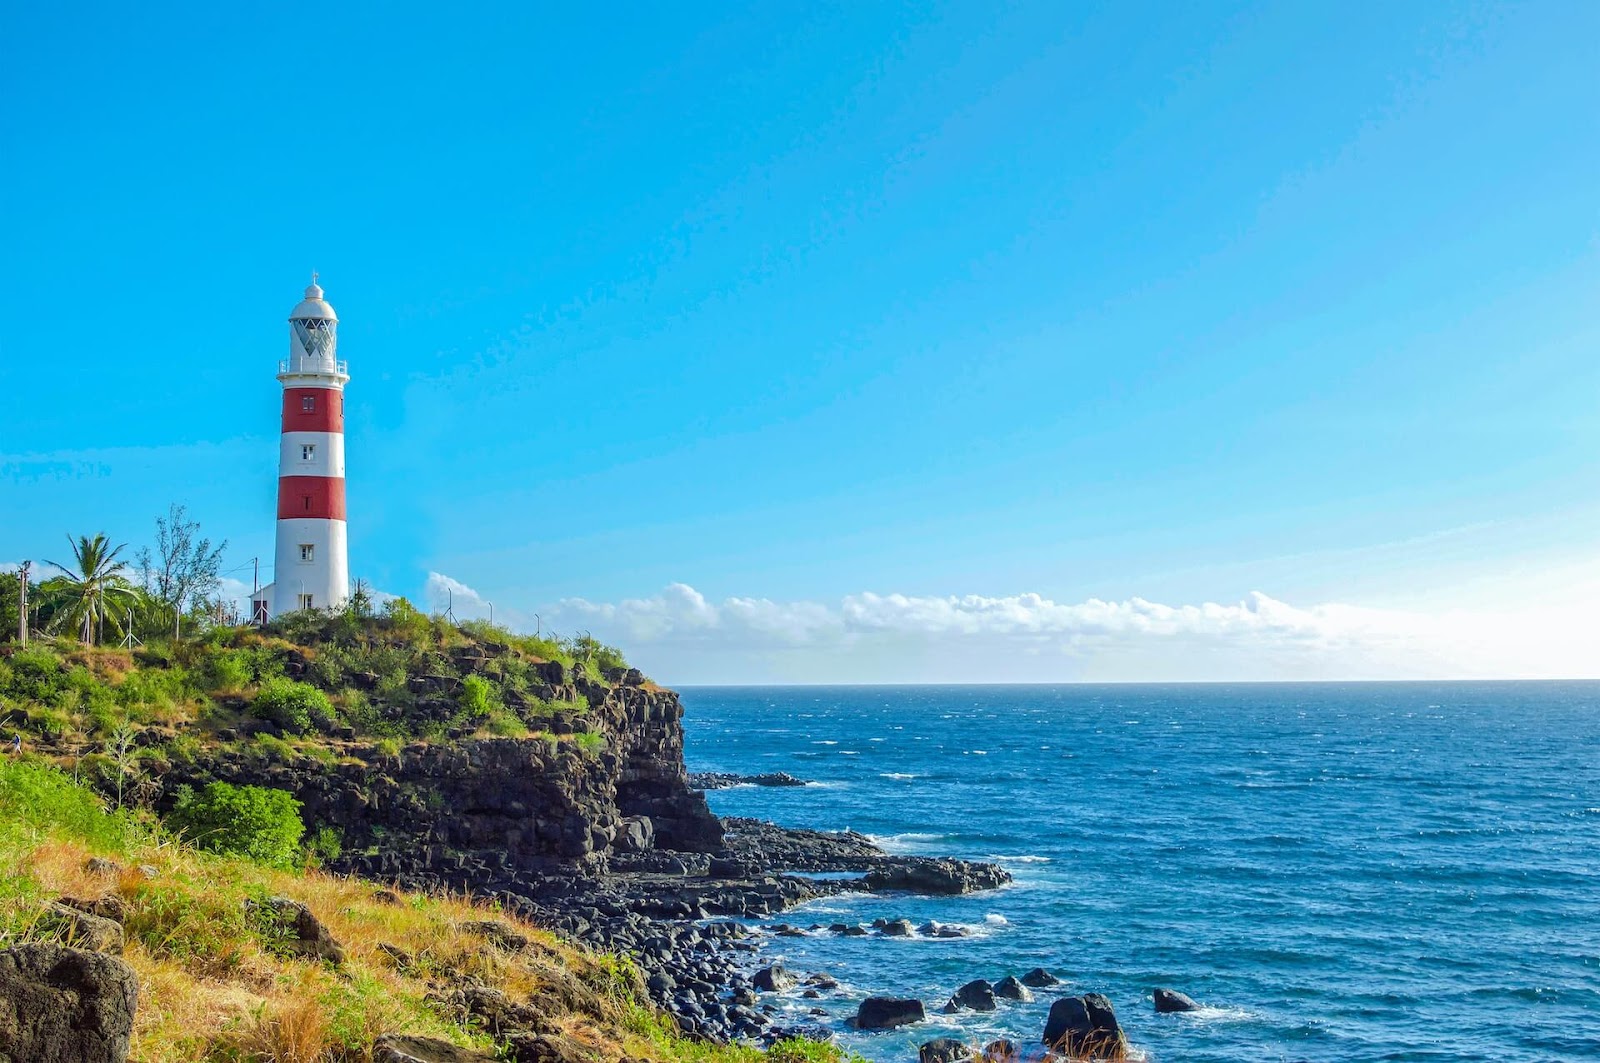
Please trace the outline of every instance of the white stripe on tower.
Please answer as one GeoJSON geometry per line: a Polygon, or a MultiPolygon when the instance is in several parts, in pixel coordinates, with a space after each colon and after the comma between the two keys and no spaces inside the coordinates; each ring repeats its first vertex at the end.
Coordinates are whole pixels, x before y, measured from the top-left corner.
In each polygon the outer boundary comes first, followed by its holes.
{"type": "Polygon", "coordinates": [[[337,317],[314,280],[290,318],[290,357],[280,365],[279,380],[283,386],[277,533],[272,611],[275,615],[299,609],[336,608],[347,599],[349,590],[343,423],[343,388],[349,376],[336,355],[337,317]]]}

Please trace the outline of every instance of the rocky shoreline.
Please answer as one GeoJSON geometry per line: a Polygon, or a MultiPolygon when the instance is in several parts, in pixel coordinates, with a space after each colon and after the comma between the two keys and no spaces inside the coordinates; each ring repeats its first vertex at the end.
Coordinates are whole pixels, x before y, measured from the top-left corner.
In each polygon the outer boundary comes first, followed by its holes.
{"type": "MultiPolygon", "coordinates": [[[[814,899],[849,892],[959,894],[1004,886],[1012,876],[998,865],[941,858],[887,854],[861,834],[788,828],[750,818],[724,819],[724,847],[713,854],[656,849],[612,856],[604,873],[589,875],[550,875],[491,890],[479,881],[474,891],[492,893],[508,910],[593,948],[629,955],[639,966],[652,1000],[675,1017],[683,1030],[708,1039],[771,1041],[797,1034],[828,1040],[829,1030],[779,1021],[776,1006],[762,1000],[762,983],[774,977],[761,955],[765,939],[806,934],[961,937],[970,931],[945,924],[880,919],[875,925],[752,926],[743,921],[761,919],[814,899]]],[[[824,976],[812,975],[820,980],[807,988],[819,994],[837,986],[824,976]]],[[[400,885],[430,885],[401,875],[400,885]]]]}

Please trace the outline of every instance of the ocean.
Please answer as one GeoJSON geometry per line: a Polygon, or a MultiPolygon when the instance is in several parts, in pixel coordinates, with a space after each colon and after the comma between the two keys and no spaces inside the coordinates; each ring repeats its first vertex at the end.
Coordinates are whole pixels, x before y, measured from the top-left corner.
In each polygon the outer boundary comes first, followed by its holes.
{"type": "Polygon", "coordinates": [[[717,814],[764,817],[786,825],[863,831],[892,851],[1000,861],[1016,878],[1008,889],[958,898],[846,896],[816,902],[773,918],[801,925],[904,917],[969,925],[971,939],[771,938],[767,950],[801,972],[829,971],[849,990],[814,1002],[787,995],[781,1005],[797,1017],[820,1005],[843,1043],[876,1061],[914,1060],[919,1043],[947,1034],[976,1044],[1000,1035],[1036,1043],[1053,997],[1098,990],[1110,997],[1133,1043],[1153,1061],[1568,1060],[1600,1057],[1600,682],[1509,682],[1467,683],[920,687],[684,688],[689,770],[792,773],[814,783],[799,789],[740,787],[707,795],[717,814]],[[1067,984],[990,1014],[938,1015],[937,1009],[962,982],[1021,973],[1042,964],[1067,984]],[[887,1033],[852,1033],[842,1022],[865,994],[920,996],[930,1007],[929,1022],[887,1033]],[[1182,990],[1206,1006],[1194,1014],[1156,1015],[1150,993],[1157,986],[1182,990]]]}

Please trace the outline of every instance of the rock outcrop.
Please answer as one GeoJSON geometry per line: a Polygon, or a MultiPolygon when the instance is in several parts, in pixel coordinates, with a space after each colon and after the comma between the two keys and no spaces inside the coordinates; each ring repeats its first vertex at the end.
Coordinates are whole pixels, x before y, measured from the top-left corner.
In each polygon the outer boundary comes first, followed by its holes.
{"type": "Polygon", "coordinates": [[[971,1049],[963,1042],[952,1038],[942,1037],[922,1044],[919,1049],[919,1063],[951,1063],[970,1058],[972,1054],[971,1049]]]}
{"type": "Polygon", "coordinates": [[[1128,1043],[1109,1000],[1101,994],[1087,994],[1080,997],[1059,998],[1051,1007],[1041,1041],[1049,1048],[1072,1058],[1095,1059],[1123,1059],[1127,1055],[1128,1043]]]}
{"type": "Polygon", "coordinates": [[[887,1029],[924,1021],[926,1017],[924,1005],[920,1000],[915,999],[880,997],[868,997],[859,1006],[855,1022],[858,1029],[865,1030],[887,1029]]]}
{"type": "Polygon", "coordinates": [[[995,986],[987,980],[979,979],[965,984],[957,989],[946,1008],[947,1011],[969,1010],[985,1012],[992,1011],[997,1009],[995,986]]]}
{"type": "Polygon", "coordinates": [[[311,960],[325,960],[334,964],[342,963],[346,959],[343,947],[305,904],[286,897],[272,897],[260,902],[246,901],[247,909],[256,914],[273,932],[270,937],[272,944],[289,955],[311,960]]]}
{"type": "Polygon", "coordinates": [[[135,971],[119,958],[102,953],[47,944],[27,944],[0,951],[0,1058],[24,1063],[122,1063],[127,1057],[139,989],[135,971]]]}
{"type": "Polygon", "coordinates": [[[1158,988],[1153,991],[1154,1010],[1158,1013],[1178,1013],[1199,1010],[1200,1004],[1184,993],[1164,988],[1158,988]]]}

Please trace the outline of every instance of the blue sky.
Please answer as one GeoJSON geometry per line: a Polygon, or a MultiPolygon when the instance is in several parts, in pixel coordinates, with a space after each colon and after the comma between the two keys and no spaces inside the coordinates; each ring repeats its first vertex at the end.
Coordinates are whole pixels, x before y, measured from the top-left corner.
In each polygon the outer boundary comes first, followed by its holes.
{"type": "Polygon", "coordinates": [[[0,562],[60,555],[68,531],[148,541],[154,516],[178,499],[229,545],[230,567],[271,555],[277,397],[286,316],[315,267],[341,317],[340,353],[350,361],[348,445],[352,572],[393,593],[496,602],[498,617],[595,629],[671,681],[1233,678],[1600,674],[1592,611],[1600,591],[1599,6],[1550,4],[1076,4],[643,6],[587,11],[480,5],[8,9],[3,17],[0,305],[0,562]]]}

